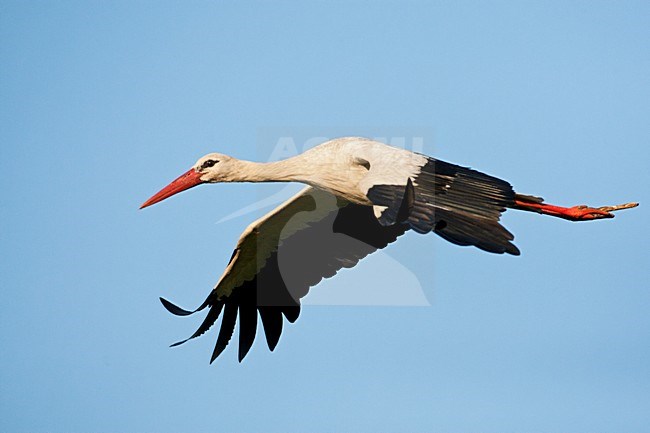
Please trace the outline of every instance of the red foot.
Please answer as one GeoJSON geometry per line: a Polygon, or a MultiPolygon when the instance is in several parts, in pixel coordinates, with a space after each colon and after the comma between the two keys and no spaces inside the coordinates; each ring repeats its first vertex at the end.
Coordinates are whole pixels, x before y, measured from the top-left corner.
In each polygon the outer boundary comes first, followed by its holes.
{"type": "Polygon", "coordinates": [[[605,206],[597,208],[593,208],[585,205],[574,206],[570,208],[563,207],[542,203],[538,203],[516,200],[515,204],[519,209],[536,212],[573,221],[584,221],[608,218],[612,218],[615,216],[611,212],[619,210],[626,209],[638,206],[638,203],[629,203],[621,205],[611,206],[605,206]]]}
{"type": "Polygon", "coordinates": [[[589,220],[605,218],[613,218],[615,214],[596,208],[592,208],[588,206],[584,205],[580,205],[569,208],[568,207],[563,215],[557,215],[560,217],[575,221],[589,220]]]}

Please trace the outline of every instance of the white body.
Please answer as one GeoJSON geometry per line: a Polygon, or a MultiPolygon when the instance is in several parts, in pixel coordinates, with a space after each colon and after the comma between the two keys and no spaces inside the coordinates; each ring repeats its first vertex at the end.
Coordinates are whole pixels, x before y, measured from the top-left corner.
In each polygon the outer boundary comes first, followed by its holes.
{"type": "Polygon", "coordinates": [[[422,167],[429,160],[425,156],[406,150],[389,146],[385,144],[361,137],[346,137],[328,141],[294,157],[282,161],[269,163],[258,163],[238,160],[219,154],[210,154],[200,159],[194,167],[198,170],[205,161],[211,158],[218,158],[221,162],[214,167],[220,169],[216,176],[209,171],[201,179],[210,182],[250,182],[273,181],[294,181],[304,183],[332,193],[354,203],[367,205],[371,204],[366,195],[370,187],[380,184],[389,185],[405,185],[407,179],[416,177],[422,167]],[[224,173],[225,164],[232,166],[224,173]]]}

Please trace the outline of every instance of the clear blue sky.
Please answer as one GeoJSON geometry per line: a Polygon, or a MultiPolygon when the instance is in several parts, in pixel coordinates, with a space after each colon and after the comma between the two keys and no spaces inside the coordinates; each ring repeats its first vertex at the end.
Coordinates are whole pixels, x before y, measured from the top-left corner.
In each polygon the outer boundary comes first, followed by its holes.
{"type": "MultiPolygon", "coordinates": [[[[47,2],[1,1],[0,6],[1,284],[0,429],[4,432],[269,432],[306,431],[575,432],[647,432],[650,424],[650,277],[648,253],[650,130],[650,5],[647,1],[429,2],[404,1],[286,2],[47,2]],[[448,244],[435,236],[408,235],[385,253],[417,277],[431,307],[308,306],[296,324],[287,328],[274,354],[259,339],[242,365],[232,347],[213,365],[208,364],[215,332],[173,350],[167,345],[190,334],[201,318],[175,318],[164,311],[157,299],[161,294],[189,308],[201,301],[220,275],[237,238],[254,214],[216,224],[219,219],[278,190],[278,186],[230,185],[204,186],[142,212],[136,209],[149,196],[185,170],[201,155],[213,150],[249,159],[268,159],[280,133],[304,137],[348,135],[424,137],[424,152],[505,178],[523,193],[542,195],[551,203],[601,205],[640,200],[642,206],[608,221],[580,224],[510,211],[503,218],[523,253],[520,257],[497,256],[448,244]]],[[[327,284],[357,290],[354,275],[373,275],[377,281],[391,280],[374,258],[327,284]]]]}

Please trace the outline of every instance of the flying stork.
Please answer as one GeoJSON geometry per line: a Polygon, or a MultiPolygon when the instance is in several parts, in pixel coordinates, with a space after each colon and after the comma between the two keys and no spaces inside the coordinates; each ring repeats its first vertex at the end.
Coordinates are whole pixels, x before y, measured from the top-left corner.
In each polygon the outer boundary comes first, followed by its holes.
{"type": "Polygon", "coordinates": [[[544,203],[542,198],[516,193],[508,182],[480,172],[365,138],[347,137],[325,142],[297,156],[276,162],[260,163],[240,160],[218,153],[211,153],[199,159],[193,167],[141,205],[142,209],[202,183],[238,182],[298,182],[308,185],[299,193],[248,226],[241,235],[224,273],[203,303],[195,311],[187,311],[162,298],[163,306],[174,315],[184,316],[209,308],[205,320],[189,338],[172,345],[176,346],[203,334],[221,317],[221,324],[211,361],[215,360],[228,345],[239,316],[239,362],[244,358],[254,342],[259,314],[269,349],[274,350],[280,338],[284,317],[293,324],[300,312],[300,299],[322,279],[332,277],[342,268],[351,268],[363,257],[386,246],[410,229],[422,234],[432,232],[457,245],[474,246],[491,253],[519,255],[521,251],[511,242],[515,237],[498,222],[506,209],[529,211],[576,221],[584,221],[615,217],[612,211],[636,207],[637,203],[595,208],[586,206],[561,207],[544,203]]]}

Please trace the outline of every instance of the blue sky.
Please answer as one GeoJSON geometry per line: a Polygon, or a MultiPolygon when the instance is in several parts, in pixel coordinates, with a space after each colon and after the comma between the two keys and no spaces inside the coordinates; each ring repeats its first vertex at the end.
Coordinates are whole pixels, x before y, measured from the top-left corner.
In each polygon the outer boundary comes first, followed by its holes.
{"type": "Polygon", "coordinates": [[[645,432],[650,424],[650,273],[647,253],[650,143],[650,3],[641,1],[509,2],[284,2],[0,2],[0,173],[2,184],[0,278],[4,305],[0,318],[0,430],[10,432],[163,432],[410,431],[479,432],[645,432]],[[242,365],[231,347],[213,366],[208,364],[215,333],[171,350],[167,345],[190,334],[201,318],[172,318],[156,300],[163,295],[188,308],[199,303],[217,280],[242,229],[263,210],[216,224],[220,219],[281,189],[279,185],[222,185],[201,187],[142,212],[138,205],[210,150],[256,160],[269,159],[281,135],[304,138],[324,136],[423,137],[423,152],[505,178],[523,193],[542,195],[551,203],[604,205],[640,200],[642,206],[608,221],[576,224],[532,214],[509,212],[503,217],[523,255],[505,258],[448,244],[435,236],[409,235],[380,255],[312,290],[355,289],[365,274],[376,281],[393,281],[383,265],[386,256],[416,276],[430,307],[308,306],[296,324],[287,327],[274,354],[259,339],[242,365]]]}

